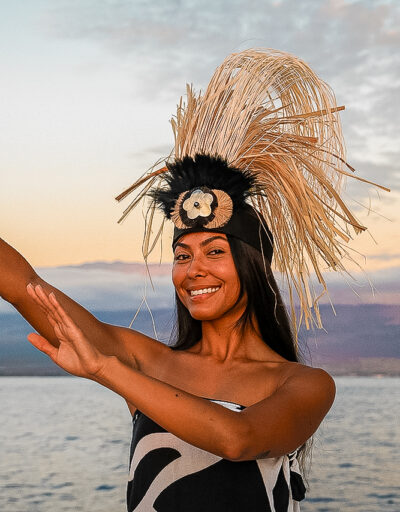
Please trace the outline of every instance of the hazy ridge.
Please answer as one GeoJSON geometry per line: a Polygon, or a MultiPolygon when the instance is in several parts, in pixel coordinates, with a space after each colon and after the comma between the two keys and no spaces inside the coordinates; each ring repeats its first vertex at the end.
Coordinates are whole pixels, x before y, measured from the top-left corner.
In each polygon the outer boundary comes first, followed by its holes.
{"type": "MultiPolygon", "coordinates": [[[[349,287],[335,275],[328,276],[330,293],[335,307],[336,317],[329,304],[323,303],[320,308],[325,330],[300,331],[300,347],[306,363],[323,367],[337,375],[400,375],[400,268],[378,272],[370,277],[376,289],[376,293],[372,295],[370,286],[365,281],[357,284],[358,298],[349,287]]],[[[129,326],[144,295],[149,303],[157,328],[159,340],[167,341],[173,324],[173,289],[170,276],[171,264],[149,264],[154,290],[152,287],[144,263],[111,262],[96,262],[79,265],[38,269],[39,275],[62,290],[91,311],[102,321],[124,326],[129,326]]],[[[0,300],[0,375],[64,375],[66,374],[27,342],[26,335],[33,330],[29,325],[10,305],[0,300]]],[[[132,328],[154,337],[151,318],[143,306],[132,328]]]]}
{"type": "MultiPolygon", "coordinates": [[[[321,306],[321,311],[324,321],[325,332],[321,330],[309,331],[302,330],[300,337],[301,341],[301,350],[308,364],[322,367],[336,375],[387,375],[400,376],[400,352],[399,348],[400,332],[400,325],[398,317],[398,306],[378,305],[336,305],[336,317],[332,312],[330,306],[326,305],[321,306]]],[[[16,313],[0,314],[0,375],[65,375],[65,373],[55,365],[45,356],[32,347],[26,340],[26,335],[33,330],[26,321],[16,313]]],[[[174,314],[172,309],[152,310],[159,339],[168,342],[174,314]]],[[[135,311],[98,311],[93,313],[101,320],[118,325],[129,326],[135,311]]],[[[149,312],[140,312],[132,327],[149,335],[155,336],[149,312]]]]}

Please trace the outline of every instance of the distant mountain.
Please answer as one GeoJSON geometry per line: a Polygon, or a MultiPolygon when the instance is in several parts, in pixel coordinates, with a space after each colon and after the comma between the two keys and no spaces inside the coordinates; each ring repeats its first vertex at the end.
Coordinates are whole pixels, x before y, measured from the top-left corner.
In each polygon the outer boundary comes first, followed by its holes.
{"type": "MultiPolygon", "coordinates": [[[[65,375],[66,373],[58,367],[45,355],[36,349],[27,341],[26,337],[34,329],[17,313],[0,314],[0,375],[65,375]]],[[[117,325],[128,327],[137,311],[130,310],[128,311],[102,311],[94,312],[95,316],[103,321],[117,325]]],[[[167,342],[173,321],[173,310],[156,310],[152,312],[156,322],[158,339],[167,342]]],[[[155,337],[149,312],[143,311],[138,314],[134,323],[135,329],[148,335],[155,337]]]]}
{"type": "MultiPolygon", "coordinates": [[[[300,348],[308,364],[325,368],[333,374],[349,374],[372,375],[380,374],[400,376],[400,308],[396,306],[367,304],[350,306],[340,305],[336,306],[336,317],[328,305],[321,305],[321,312],[326,332],[319,330],[311,331],[301,330],[300,335],[300,348]]],[[[65,373],[55,365],[48,358],[32,347],[26,339],[26,335],[33,330],[28,323],[16,313],[0,314],[0,375],[60,375],[65,373]]],[[[172,309],[152,310],[160,341],[167,342],[172,327],[174,315],[172,309]]],[[[103,321],[118,325],[129,326],[135,313],[134,309],[120,311],[96,311],[96,316],[103,321]]],[[[154,337],[151,317],[147,311],[141,311],[133,324],[133,328],[154,337]]]]}
{"type": "Polygon", "coordinates": [[[147,272],[152,276],[170,276],[172,267],[172,264],[168,263],[164,263],[158,264],[150,263],[146,266],[145,264],[136,262],[124,262],[122,261],[106,262],[99,261],[97,262],[84,263],[80,265],[76,265],[57,267],[60,269],[77,269],[94,271],[92,270],[103,270],[127,274],[131,274],[146,275],[147,272]]]}
{"type": "MultiPolygon", "coordinates": [[[[326,297],[320,307],[325,330],[300,331],[300,348],[307,358],[307,362],[330,369],[334,373],[373,373],[400,374],[400,267],[377,271],[368,277],[375,287],[374,295],[366,277],[359,274],[354,276],[358,280],[350,282],[357,296],[342,278],[334,273],[328,273],[326,277],[331,297],[336,309],[335,317],[326,297]]],[[[117,262],[96,262],[73,266],[53,267],[37,269],[39,274],[46,280],[72,297],[104,321],[128,327],[138,307],[142,304],[142,310],[135,321],[134,328],[153,336],[151,319],[143,301],[144,296],[153,312],[162,341],[168,339],[173,317],[174,291],[171,280],[171,264],[151,264],[147,267],[142,263],[117,262]]],[[[31,330],[28,324],[16,314],[11,306],[0,299],[0,374],[20,373],[25,374],[64,373],[26,341],[26,336],[31,330]]]]}
{"type": "Polygon", "coordinates": [[[300,334],[316,357],[330,359],[347,359],[357,357],[400,357],[400,308],[396,306],[373,304],[365,305],[335,305],[336,317],[329,306],[323,304],[321,311],[325,332],[321,330],[307,331],[303,329],[300,334]]]}

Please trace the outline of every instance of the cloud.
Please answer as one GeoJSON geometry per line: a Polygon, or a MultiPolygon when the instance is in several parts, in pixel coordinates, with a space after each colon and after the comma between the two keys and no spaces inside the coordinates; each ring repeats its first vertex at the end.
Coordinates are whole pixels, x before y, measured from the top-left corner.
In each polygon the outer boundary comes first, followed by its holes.
{"type": "MultiPolygon", "coordinates": [[[[132,85],[132,94],[154,104],[166,101],[174,105],[184,90],[185,82],[194,83],[196,90],[206,87],[213,71],[227,54],[252,46],[273,47],[294,53],[310,64],[317,73],[333,87],[339,103],[347,105],[342,120],[348,148],[348,157],[361,176],[394,188],[400,188],[400,168],[397,148],[400,132],[398,125],[400,114],[399,90],[400,86],[400,5],[397,1],[305,0],[222,0],[218,2],[207,0],[201,2],[172,0],[168,2],[137,0],[130,2],[123,1],[69,0],[53,3],[43,15],[41,22],[50,37],[84,41],[97,45],[108,55],[115,57],[115,66],[123,66],[132,85]]],[[[349,186],[354,197],[361,199],[367,195],[366,189],[349,186]]]]}
{"type": "Polygon", "coordinates": [[[391,254],[387,254],[369,255],[368,258],[371,259],[375,259],[383,261],[389,261],[395,259],[400,259],[400,253],[393,253],[391,254]]]}
{"type": "Polygon", "coordinates": [[[43,19],[43,23],[53,36],[75,39],[85,39],[99,42],[107,49],[124,60],[132,58],[132,65],[149,69],[154,80],[161,79],[164,87],[171,87],[169,79],[187,74],[201,82],[208,81],[211,63],[217,65],[225,54],[249,46],[268,46],[290,51],[303,57],[329,78],[343,79],[345,84],[355,89],[351,78],[367,74],[368,83],[356,81],[357,89],[373,83],[379,76],[395,76],[395,70],[391,65],[399,60],[398,53],[390,50],[398,49],[400,42],[399,20],[400,12],[398,4],[394,2],[357,2],[334,0],[315,1],[311,0],[262,1],[258,0],[223,0],[219,2],[204,0],[200,5],[192,1],[147,2],[137,0],[133,2],[118,0],[109,2],[90,0],[69,0],[51,5],[43,19]],[[373,62],[375,73],[369,73],[373,62]]]}
{"type": "Polygon", "coordinates": [[[144,148],[140,151],[132,152],[128,155],[132,158],[139,159],[137,158],[149,160],[149,156],[154,159],[158,159],[162,155],[166,156],[170,154],[171,150],[171,145],[164,144],[156,145],[144,148]]]}

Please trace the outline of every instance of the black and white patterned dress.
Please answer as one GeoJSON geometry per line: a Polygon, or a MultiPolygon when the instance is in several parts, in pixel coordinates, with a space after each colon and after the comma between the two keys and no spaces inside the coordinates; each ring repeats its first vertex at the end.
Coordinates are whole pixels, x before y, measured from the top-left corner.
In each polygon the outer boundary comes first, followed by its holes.
{"type": "MultiPolygon", "coordinates": [[[[305,497],[305,489],[295,452],[276,458],[268,458],[248,461],[232,462],[189,444],[163,429],[140,411],[136,411],[133,417],[133,432],[130,455],[130,468],[127,492],[127,512],[245,512],[296,512],[300,511],[299,502],[305,497]]],[[[211,400],[232,410],[241,411],[244,406],[225,401],[211,400]]]]}

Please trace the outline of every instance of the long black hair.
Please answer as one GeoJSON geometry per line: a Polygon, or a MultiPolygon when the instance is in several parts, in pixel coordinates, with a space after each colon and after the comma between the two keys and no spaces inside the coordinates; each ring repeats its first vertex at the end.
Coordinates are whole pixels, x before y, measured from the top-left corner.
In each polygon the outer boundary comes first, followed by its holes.
{"type": "MultiPolygon", "coordinates": [[[[227,235],[233,260],[238,274],[240,285],[240,291],[237,303],[245,294],[247,298],[247,304],[245,310],[237,323],[237,328],[244,330],[249,323],[255,330],[257,329],[263,341],[279,355],[292,362],[302,362],[302,358],[298,352],[285,305],[268,261],[266,261],[258,250],[235,237],[227,235]]],[[[194,319],[180,300],[176,293],[176,320],[171,335],[171,348],[175,350],[185,350],[193,346],[201,339],[202,333],[201,321],[194,319]]],[[[311,464],[313,439],[311,436],[298,450],[298,459],[306,484],[308,484],[307,477],[311,464]]]]}
{"type": "MultiPolygon", "coordinates": [[[[256,249],[235,237],[227,235],[233,260],[238,274],[240,285],[240,291],[237,303],[245,294],[247,298],[246,308],[238,322],[237,327],[243,329],[250,324],[253,328],[258,330],[264,342],[277,353],[289,361],[299,362],[295,341],[292,332],[286,309],[276,282],[268,262],[264,260],[262,254],[256,249]]],[[[195,345],[201,338],[202,332],[201,321],[193,318],[176,294],[176,324],[172,334],[173,340],[172,348],[178,350],[185,350],[195,345]]]]}

